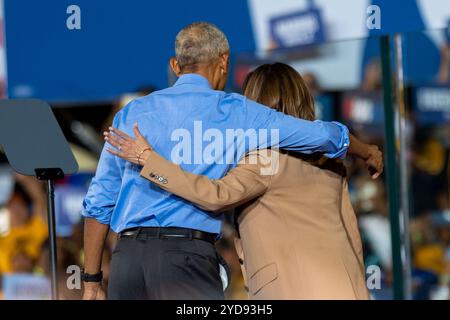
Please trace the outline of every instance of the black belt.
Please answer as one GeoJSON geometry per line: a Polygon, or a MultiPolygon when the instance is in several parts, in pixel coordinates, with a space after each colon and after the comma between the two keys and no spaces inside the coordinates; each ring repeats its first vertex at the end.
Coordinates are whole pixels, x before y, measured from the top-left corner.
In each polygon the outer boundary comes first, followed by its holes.
{"type": "Polygon", "coordinates": [[[201,231],[192,229],[173,227],[139,227],[125,230],[119,233],[119,238],[125,237],[129,238],[160,239],[173,239],[177,238],[184,239],[196,239],[206,241],[214,244],[218,235],[201,231]]]}

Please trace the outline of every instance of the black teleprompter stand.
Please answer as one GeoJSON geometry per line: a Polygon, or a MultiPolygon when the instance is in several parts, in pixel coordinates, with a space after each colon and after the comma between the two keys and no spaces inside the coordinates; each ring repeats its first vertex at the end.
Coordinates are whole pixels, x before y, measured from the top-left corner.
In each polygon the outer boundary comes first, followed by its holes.
{"type": "Polygon", "coordinates": [[[46,102],[34,99],[9,99],[0,101],[0,143],[12,168],[17,172],[24,175],[33,176],[40,180],[45,180],[47,185],[47,206],[50,249],[51,285],[52,299],[57,300],[58,295],[56,234],[54,191],[54,180],[63,179],[65,175],[77,173],[78,165],[50,107],[46,102]]]}

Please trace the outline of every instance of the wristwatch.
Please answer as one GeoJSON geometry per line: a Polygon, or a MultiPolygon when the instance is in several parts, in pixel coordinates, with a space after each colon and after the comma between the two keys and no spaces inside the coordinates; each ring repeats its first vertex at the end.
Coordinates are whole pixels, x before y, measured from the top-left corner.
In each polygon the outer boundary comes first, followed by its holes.
{"type": "Polygon", "coordinates": [[[93,274],[89,274],[84,272],[84,270],[83,268],[81,275],[81,280],[85,282],[101,282],[103,278],[103,274],[102,271],[97,272],[99,273],[93,274]]]}

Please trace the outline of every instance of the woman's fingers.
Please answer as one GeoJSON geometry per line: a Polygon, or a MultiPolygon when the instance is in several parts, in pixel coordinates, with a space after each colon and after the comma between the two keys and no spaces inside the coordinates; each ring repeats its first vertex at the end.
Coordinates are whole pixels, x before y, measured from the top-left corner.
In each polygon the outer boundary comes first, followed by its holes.
{"type": "Polygon", "coordinates": [[[123,132],[113,127],[109,127],[110,133],[111,131],[113,132],[118,136],[125,140],[133,140],[130,136],[123,132]]]}
{"type": "Polygon", "coordinates": [[[151,147],[151,146],[146,139],[141,133],[140,131],[137,123],[135,123],[133,129],[134,133],[136,137],[136,141],[135,141],[140,148],[142,150],[143,150],[149,147],[150,149],[151,147]]]}
{"type": "Polygon", "coordinates": [[[105,133],[105,140],[110,144],[116,148],[119,149],[121,149],[122,144],[126,141],[121,138],[118,138],[118,137],[109,132],[110,133],[105,133]]]}
{"type": "Polygon", "coordinates": [[[111,148],[106,148],[106,150],[112,154],[120,157],[121,158],[125,159],[124,155],[120,152],[116,151],[111,148]]]}
{"type": "Polygon", "coordinates": [[[136,138],[144,138],[140,132],[139,127],[138,129],[138,125],[136,122],[133,127],[134,135],[135,133],[136,138]]]}

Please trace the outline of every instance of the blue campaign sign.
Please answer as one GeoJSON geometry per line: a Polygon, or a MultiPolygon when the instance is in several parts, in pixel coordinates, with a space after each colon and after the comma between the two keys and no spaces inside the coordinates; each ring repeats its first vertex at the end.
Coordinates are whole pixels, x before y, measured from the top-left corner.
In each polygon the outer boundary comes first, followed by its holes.
{"type": "Polygon", "coordinates": [[[413,102],[415,119],[419,125],[423,125],[445,123],[450,121],[450,86],[425,86],[421,87],[413,88],[413,102]]]}
{"type": "Polygon", "coordinates": [[[272,41],[276,48],[289,48],[320,43],[324,42],[326,40],[323,21],[322,20],[321,14],[319,9],[314,8],[309,10],[300,11],[275,17],[270,20],[270,30],[272,41]]]}
{"type": "Polygon", "coordinates": [[[341,116],[345,123],[350,125],[353,128],[357,130],[364,130],[366,133],[377,136],[383,133],[382,127],[384,119],[384,113],[381,93],[379,92],[368,93],[364,92],[355,91],[346,93],[343,97],[341,108],[341,116]]]}
{"type": "Polygon", "coordinates": [[[55,198],[56,220],[56,231],[59,237],[67,237],[72,235],[74,226],[81,221],[81,217],[82,204],[87,191],[86,187],[67,184],[69,185],[57,185],[55,188],[55,198]]]}
{"type": "Polygon", "coordinates": [[[184,1],[180,0],[164,1],[145,1],[141,0],[121,1],[100,0],[51,1],[5,0],[5,22],[7,61],[8,98],[39,98],[52,103],[65,102],[77,103],[99,101],[111,101],[125,93],[135,92],[141,88],[150,86],[160,89],[168,86],[168,60],[174,53],[174,40],[179,30],[188,24],[197,21],[206,21],[214,23],[225,32],[229,39],[232,53],[253,50],[255,45],[246,1],[238,0],[230,0],[219,8],[210,0],[184,1]],[[80,10],[70,9],[75,4],[80,10]],[[80,29],[76,29],[78,21],[80,29]]]}
{"type": "Polygon", "coordinates": [[[17,273],[15,274],[7,274],[3,276],[3,283],[2,287],[3,295],[5,300],[48,300],[51,298],[50,281],[48,278],[43,276],[25,273],[17,273]]]}

